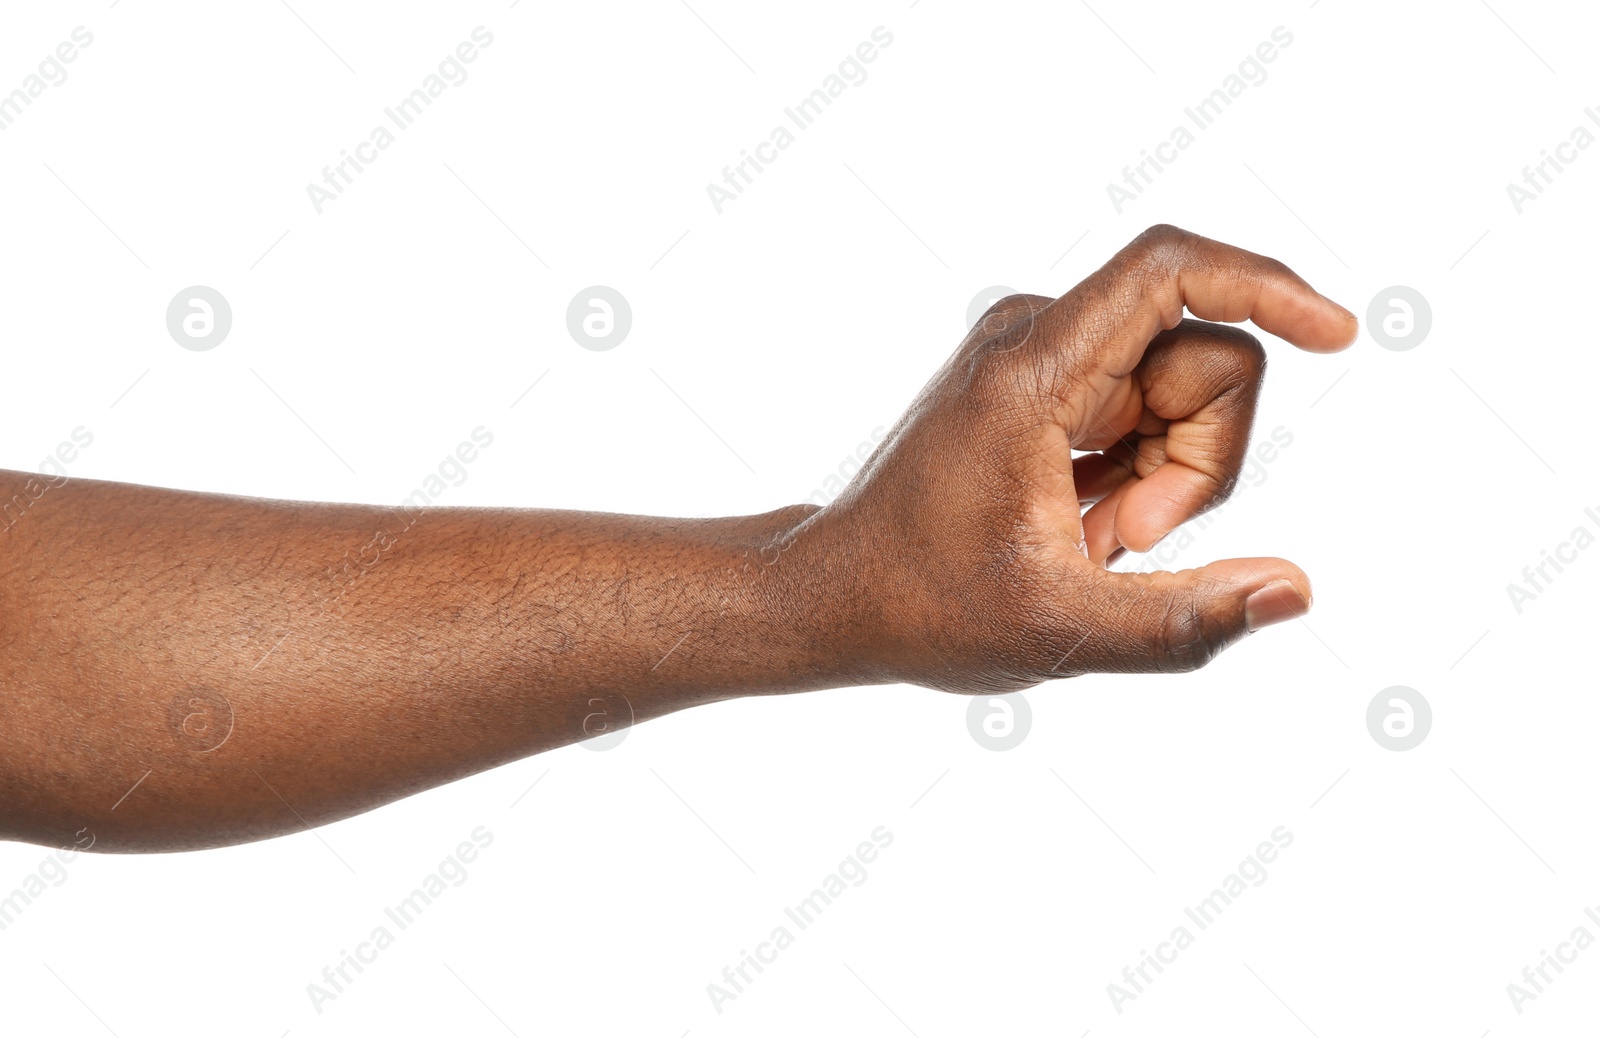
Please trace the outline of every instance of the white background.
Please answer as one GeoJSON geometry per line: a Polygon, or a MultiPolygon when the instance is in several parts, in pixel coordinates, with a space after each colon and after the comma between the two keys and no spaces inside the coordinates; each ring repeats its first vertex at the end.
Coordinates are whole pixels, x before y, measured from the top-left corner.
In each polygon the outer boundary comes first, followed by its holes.
{"type": "MultiPolygon", "coordinates": [[[[93,433],[70,475],[287,498],[397,503],[478,424],[495,440],[442,503],[569,507],[679,515],[748,514],[804,499],[903,407],[959,340],[972,296],[992,284],[1059,295],[1147,225],[1166,221],[1280,258],[1362,317],[1380,289],[1410,285],[1432,304],[1432,331],[1417,348],[1309,356],[1276,341],[1256,435],[1287,429],[1294,440],[1178,560],[1279,553],[1305,567],[1317,589],[1309,622],[1270,629],[1189,677],[1088,677],[1027,692],[1033,727],[1015,750],[986,750],[967,732],[967,699],[899,686],[730,703],[650,722],[604,753],[573,745],[308,833],[215,852],[137,857],[83,855],[0,934],[0,1004],[5,1032],[97,1035],[422,1033],[1080,1035],[1568,1035],[1600,1008],[1600,947],[1587,950],[1519,1014],[1506,989],[1599,906],[1592,617],[1600,552],[1585,553],[1518,614],[1506,590],[1600,506],[1591,453],[1595,375],[1593,241],[1600,148],[1588,149],[1519,214],[1505,189],[1600,106],[1593,56],[1600,23],[1571,4],[1193,3],[737,3],[354,5],[263,0],[249,5],[64,3],[8,9],[0,39],[0,91],[11,91],[80,24],[94,41],[0,136],[4,373],[0,466],[32,470],[77,426],[93,433]],[[319,216],[305,191],[480,24],[494,35],[477,62],[319,216]],[[480,824],[494,842],[446,894],[319,1014],[306,991],[480,824]],[[717,214],[705,191],[881,24],[894,42],[737,200],[717,214]],[[1106,989],[1280,825],[1294,842],[1143,994],[1115,1009],[1106,989]],[[852,887],[719,1014],[706,991],[879,825],[894,841],[852,887]],[[1294,42],[1142,195],[1117,212],[1105,191],[1281,25],[1294,42]],[[189,285],[213,286],[232,303],[233,330],[213,351],[180,349],[164,325],[168,301],[189,285]],[[1368,701],[1392,684],[1416,688],[1433,705],[1432,733],[1406,753],[1381,747],[1365,726],[1368,701]],[[569,300],[596,283],[626,294],[634,327],[615,350],[580,349],[565,328],[569,300]]],[[[37,870],[47,849],[0,846],[0,895],[37,870]]]]}

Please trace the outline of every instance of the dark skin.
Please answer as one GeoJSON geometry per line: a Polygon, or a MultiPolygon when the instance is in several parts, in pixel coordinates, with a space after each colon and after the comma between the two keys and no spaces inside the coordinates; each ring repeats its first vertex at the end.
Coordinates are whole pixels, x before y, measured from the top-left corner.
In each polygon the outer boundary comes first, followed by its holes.
{"type": "Polygon", "coordinates": [[[258,500],[75,479],[37,491],[42,477],[0,472],[0,502],[13,501],[0,550],[0,838],[81,847],[87,829],[98,852],[168,851],[222,846],[303,830],[626,723],[734,696],[905,682],[958,693],[1001,693],[1087,672],[1191,671],[1252,630],[1303,614],[1312,598],[1306,575],[1284,559],[1234,559],[1179,573],[1127,574],[1105,569],[1121,550],[1144,551],[1177,526],[1227,497],[1243,462],[1266,356],[1252,335],[1223,323],[1247,320],[1311,352],[1333,352],[1354,340],[1357,321],[1279,263],[1169,227],[1150,229],[1061,299],[1017,295],[998,302],[933,377],[836,502],[731,518],[675,519],[550,510],[398,509],[258,500]]]}

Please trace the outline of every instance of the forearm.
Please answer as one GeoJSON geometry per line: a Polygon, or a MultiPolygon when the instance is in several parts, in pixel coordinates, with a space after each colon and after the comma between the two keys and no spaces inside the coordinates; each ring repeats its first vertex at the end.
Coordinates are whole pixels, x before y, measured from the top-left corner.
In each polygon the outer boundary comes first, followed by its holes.
{"type": "MultiPolygon", "coordinates": [[[[669,519],[573,512],[478,509],[413,510],[265,501],[75,480],[47,491],[0,534],[0,706],[6,735],[0,778],[0,836],[63,844],[87,825],[99,850],[179,849],[257,839],[348,816],[390,800],[621,724],[744,693],[796,691],[858,681],[832,633],[849,626],[824,599],[827,576],[784,556],[785,536],[813,510],[805,505],[747,518],[669,519]]],[[[3,475],[0,501],[20,492],[23,475],[3,475]]]]}

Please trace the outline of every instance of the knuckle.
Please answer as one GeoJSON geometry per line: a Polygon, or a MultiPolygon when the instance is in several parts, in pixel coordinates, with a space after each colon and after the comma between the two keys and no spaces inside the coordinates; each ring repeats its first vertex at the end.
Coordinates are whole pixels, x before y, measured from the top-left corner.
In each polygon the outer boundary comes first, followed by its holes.
{"type": "Polygon", "coordinates": [[[1020,324],[1031,327],[1032,321],[1042,307],[1049,302],[1049,298],[1019,293],[1015,293],[1001,298],[989,307],[979,320],[973,331],[974,337],[981,341],[986,342],[999,338],[1020,324]]]}
{"type": "Polygon", "coordinates": [[[997,300],[986,313],[1011,313],[1031,308],[1032,304],[1037,297],[1024,293],[1011,293],[997,300]]]}
{"type": "Polygon", "coordinates": [[[1148,242],[1169,242],[1186,237],[1188,232],[1174,225],[1166,223],[1158,223],[1148,227],[1140,234],[1136,240],[1148,242]]]}
{"type": "Polygon", "coordinates": [[[1156,655],[1155,664],[1162,672],[1185,673],[1200,669],[1217,656],[1227,643],[1209,624],[1198,600],[1192,595],[1179,595],[1167,599],[1163,606],[1163,614],[1155,629],[1155,639],[1152,648],[1156,655]]]}
{"type": "Polygon", "coordinates": [[[1010,427],[1015,419],[1035,415],[1055,381],[1056,370],[1063,360],[1057,352],[1045,347],[1045,331],[1036,319],[1023,315],[1012,321],[999,333],[986,338],[975,336],[964,343],[957,358],[958,386],[962,396],[973,409],[972,417],[982,416],[1010,427]]]}
{"type": "Polygon", "coordinates": [[[1170,224],[1157,224],[1148,228],[1137,237],[1132,244],[1141,266],[1154,271],[1163,272],[1173,270],[1187,253],[1193,237],[1190,233],[1170,224]]]}

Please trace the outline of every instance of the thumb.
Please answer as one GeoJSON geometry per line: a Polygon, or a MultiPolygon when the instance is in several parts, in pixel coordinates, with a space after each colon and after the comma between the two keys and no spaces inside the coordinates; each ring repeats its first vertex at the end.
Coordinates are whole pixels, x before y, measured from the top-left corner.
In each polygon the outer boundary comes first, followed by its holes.
{"type": "Polygon", "coordinates": [[[1309,580],[1298,567],[1277,557],[1222,560],[1197,569],[1141,574],[1102,571],[1107,585],[1099,600],[1106,604],[1101,623],[1113,651],[1107,669],[1138,672],[1189,672],[1205,665],[1233,643],[1264,627],[1300,617],[1309,610],[1312,595],[1309,580]]]}

